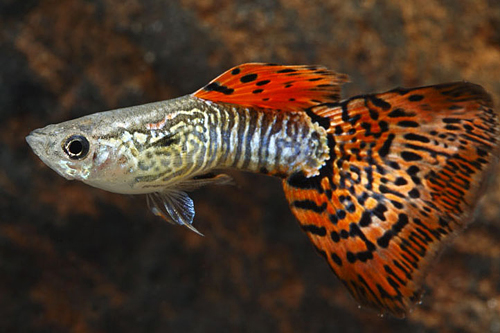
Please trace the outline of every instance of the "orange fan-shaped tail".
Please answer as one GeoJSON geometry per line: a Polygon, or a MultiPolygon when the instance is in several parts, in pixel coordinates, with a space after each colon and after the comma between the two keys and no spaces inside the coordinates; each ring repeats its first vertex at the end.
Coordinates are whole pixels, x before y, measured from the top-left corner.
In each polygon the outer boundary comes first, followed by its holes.
{"type": "Polygon", "coordinates": [[[453,83],[412,89],[398,89],[385,93],[356,97],[339,103],[323,104],[309,110],[326,120],[330,153],[330,158],[317,176],[308,178],[298,172],[284,182],[284,189],[293,211],[316,248],[326,259],[335,273],[359,302],[399,316],[404,316],[411,303],[417,299],[423,273],[429,261],[445,239],[466,224],[481,193],[481,188],[496,156],[499,128],[490,97],[480,86],[468,83],[453,83]]]}

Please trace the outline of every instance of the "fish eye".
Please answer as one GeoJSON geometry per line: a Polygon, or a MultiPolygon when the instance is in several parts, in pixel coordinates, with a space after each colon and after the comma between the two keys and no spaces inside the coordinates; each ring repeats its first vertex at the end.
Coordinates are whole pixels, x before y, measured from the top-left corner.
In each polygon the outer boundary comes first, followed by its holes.
{"type": "Polygon", "coordinates": [[[79,135],[73,135],[67,138],[63,146],[63,151],[67,154],[69,158],[78,160],[85,158],[89,151],[89,143],[87,139],[83,136],[79,135]]]}

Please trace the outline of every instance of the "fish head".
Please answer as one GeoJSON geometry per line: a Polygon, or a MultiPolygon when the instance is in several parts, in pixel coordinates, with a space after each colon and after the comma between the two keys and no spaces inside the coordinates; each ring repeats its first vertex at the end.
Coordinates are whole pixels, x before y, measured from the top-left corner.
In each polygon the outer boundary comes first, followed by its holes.
{"type": "Polygon", "coordinates": [[[58,124],[54,124],[32,131],[26,138],[27,142],[37,156],[49,167],[68,180],[78,180],[99,188],[120,193],[127,192],[128,172],[130,161],[125,149],[121,149],[120,145],[114,140],[116,128],[112,126],[104,126],[95,116],[89,116],[58,124]],[[108,132],[103,132],[103,128],[109,128],[108,132]]]}
{"type": "Polygon", "coordinates": [[[138,106],[101,112],[35,130],[28,135],[26,139],[36,155],[48,166],[67,179],[75,179],[95,187],[112,192],[126,194],[140,194],[156,192],[167,187],[171,187],[186,180],[198,176],[205,166],[203,150],[197,148],[200,137],[199,129],[204,127],[206,117],[202,111],[206,107],[206,103],[194,98],[187,96],[177,99],[138,106]]]}
{"type": "Polygon", "coordinates": [[[90,135],[89,130],[84,128],[78,128],[78,126],[68,126],[63,124],[51,125],[32,131],[26,138],[27,143],[29,144],[33,151],[44,163],[66,179],[72,179],[85,180],[89,175],[89,171],[91,168],[94,146],[89,139],[90,135]]]}

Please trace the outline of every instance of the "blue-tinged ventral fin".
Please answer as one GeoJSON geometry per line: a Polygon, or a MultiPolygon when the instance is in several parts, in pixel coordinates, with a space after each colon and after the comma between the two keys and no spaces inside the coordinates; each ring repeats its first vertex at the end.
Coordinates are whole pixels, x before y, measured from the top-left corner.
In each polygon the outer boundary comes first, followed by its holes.
{"type": "Polygon", "coordinates": [[[151,193],[147,195],[147,200],[148,206],[153,213],[168,222],[173,224],[177,224],[185,226],[199,235],[204,236],[192,225],[195,214],[194,204],[192,200],[185,192],[177,190],[167,190],[167,191],[151,193]]]}

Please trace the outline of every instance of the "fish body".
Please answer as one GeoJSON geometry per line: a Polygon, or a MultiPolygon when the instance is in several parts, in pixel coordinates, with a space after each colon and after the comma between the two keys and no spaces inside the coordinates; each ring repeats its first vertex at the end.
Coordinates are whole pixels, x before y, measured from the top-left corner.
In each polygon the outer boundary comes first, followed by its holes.
{"type": "Polygon", "coordinates": [[[176,99],[99,113],[36,130],[26,139],[43,161],[67,179],[76,179],[111,192],[127,194],[145,194],[175,187],[191,187],[192,178],[205,174],[215,169],[235,168],[255,172],[266,171],[286,175],[305,169],[310,173],[316,172],[328,156],[325,130],[310,120],[304,113],[285,113],[274,110],[265,111],[232,105],[221,105],[189,95],[176,99]],[[67,154],[74,140],[82,140],[81,145],[89,148],[84,155],[72,157],[67,154]],[[52,141],[48,146],[46,140],[52,141]]]}
{"type": "Polygon", "coordinates": [[[226,184],[232,181],[226,174],[214,174],[215,170],[234,169],[257,172],[282,178],[284,190],[292,210],[317,250],[328,262],[335,273],[359,302],[402,317],[418,296],[423,273],[444,239],[467,223],[496,156],[499,125],[490,97],[480,86],[463,82],[408,89],[399,88],[385,93],[357,96],[340,102],[340,85],[348,80],[346,76],[316,66],[281,66],[265,64],[244,64],[229,70],[193,94],[166,101],[99,113],[33,131],[26,139],[34,152],[49,166],[67,179],[76,179],[110,192],[148,195],[148,204],[153,213],[168,221],[186,226],[193,230],[194,204],[185,192],[207,184],[226,184]]]}

